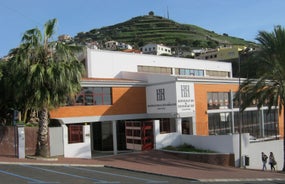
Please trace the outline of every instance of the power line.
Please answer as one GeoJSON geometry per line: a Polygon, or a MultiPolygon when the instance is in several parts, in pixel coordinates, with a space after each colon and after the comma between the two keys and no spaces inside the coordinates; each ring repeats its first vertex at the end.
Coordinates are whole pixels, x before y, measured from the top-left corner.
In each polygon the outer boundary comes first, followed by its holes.
{"type": "Polygon", "coordinates": [[[24,17],[26,21],[27,20],[30,21],[36,24],[37,25],[41,25],[41,23],[38,23],[40,22],[28,16],[22,12],[16,9],[9,6],[8,6],[2,2],[0,2],[0,8],[1,6],[4,10],[8,10],[14,14],[14,15],[17,14],[22,18],[24,17]]]}

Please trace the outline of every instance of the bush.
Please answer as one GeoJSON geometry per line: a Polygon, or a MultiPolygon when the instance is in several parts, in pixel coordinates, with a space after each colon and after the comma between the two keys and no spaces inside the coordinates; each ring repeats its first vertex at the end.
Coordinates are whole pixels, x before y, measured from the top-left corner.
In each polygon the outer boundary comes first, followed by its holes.
{"type": "Polygon", "coordinates": [[[184,144],[177,147],[169,146],[168,146],[162,149],[165,150],[175,151],[190,152],[195,152],[210,153],[215,153],[214,151],[208,150],[198,149],[193,146],[193,145],[184,144]]]}

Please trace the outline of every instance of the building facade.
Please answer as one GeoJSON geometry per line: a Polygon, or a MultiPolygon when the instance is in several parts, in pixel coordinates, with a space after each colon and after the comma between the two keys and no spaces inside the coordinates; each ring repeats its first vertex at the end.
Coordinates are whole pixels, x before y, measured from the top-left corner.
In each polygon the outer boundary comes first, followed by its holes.
{"type": "Polygon", "coordinates": [[[252,139],[267,139],[283,136],[283,115],[279,115],[277,108],[267,114],[267,106],[258,109],[254,104],[243,113],[239,113],[239,108],[234,98],[239,86],[239,79],[232,78],[231,63],[202,60],[118,52],[87,49],[86,63],[87,77],[81,81],[82,91],[72,99],[64,107],[51,111],[51,118],[60,122],[64,129],[64,157],[92,157],[92,152],[113,150],[115,155],[120,150],[132,149],[137,150],[156,149],[156,135],[173,133],[204,136],[236,134],[241,128],[243,133],[249,133],[252,139]]]}

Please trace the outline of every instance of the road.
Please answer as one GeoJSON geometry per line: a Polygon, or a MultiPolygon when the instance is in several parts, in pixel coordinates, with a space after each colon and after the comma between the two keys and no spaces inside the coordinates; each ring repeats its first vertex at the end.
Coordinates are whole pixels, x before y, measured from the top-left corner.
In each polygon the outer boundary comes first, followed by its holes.
{"type": "Polygon", "coordinates": [[[284,179],[283,181],[277,180],[261,180],[263,181],[246,180],[242,181],[228,180],[207,181],[191,179],[185,179],[181,178],[142,172],[138,172],[122,169],[113,168],[100,166],[84,166],[56,165],[24,164],[0,164],[0,184],[5,184],[9,183],[18,184],[86,184],[95,184],[113,184],[117,183],[128,184],[144,184],[149,183],[162,184],[167,183],[174,184],[189,184],[193,183],[202,184],[219,184],[223,183],[238,184],[284,184],[284,179]]]}
{"type": "Polygon", "coordinates": [[[105,183],[103,184],[120,183],[128,184],[161,183],[168,183],[183,184],[189,183],[193,180],[165,176],[146,173],[129,171],[129,170],[120,169],[104,167],[92,167],[70,166],[54,166],[36,165],[20,164],[16,165],[4,164],[0,164],[0,183],[7,184],[7,183],[20,184],[26,183],[29,184],[35,183],[48,184],[82,184],[80,183],[89,184],[94,183],[98,184],[105,183]]]}

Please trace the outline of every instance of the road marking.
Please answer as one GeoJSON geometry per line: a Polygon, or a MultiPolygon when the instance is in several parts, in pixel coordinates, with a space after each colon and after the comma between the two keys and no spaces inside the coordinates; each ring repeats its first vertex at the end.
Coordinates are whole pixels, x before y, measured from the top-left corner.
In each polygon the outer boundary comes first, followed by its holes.
{"type": "MultiPolygon", "coordinates": [[[[138,180],[144,181],[148,183],[168,183],[168,181],[166,181],[153,180],[142,178],[131,176],[124,175],[111,173],[102,171],[100,171],[89,169],[78,167],[70,167],[73,169],[81,170],[85,171],[94,172],[102,174],[115,176],[128,178],[138,180]]],[[[70,166],[66,166],[64,167],[68,167],[70,166]]]]}
{"type": "Polygon", "coordinates": [[[95,179],[97,178],[93,178],[77,175],[71,174],[63,172],[53,170],[49,169],[47,169],[35,166],[23,164],[20,164],[21,166],[31,168],[45,171],[54,173],[64,175],[73,177],[83,179],[95,181],[97,183],[105,183],[103,184],[110,183],[121,183],[119,182],[112,182],[101,180],[95,179]]]}
{"type": "Polygon", "coordinates": [[[45,184],[60,183],[58,182],[49,182],[43,181],[36,179],[35,179],[28,177],[24,176],[9,172],[2,170],[0,170],[1,173],[13,176],[13,177],[17,177],[22,179],[30,181],[28,182],[31,183],[36,183],[45,184]]]}

